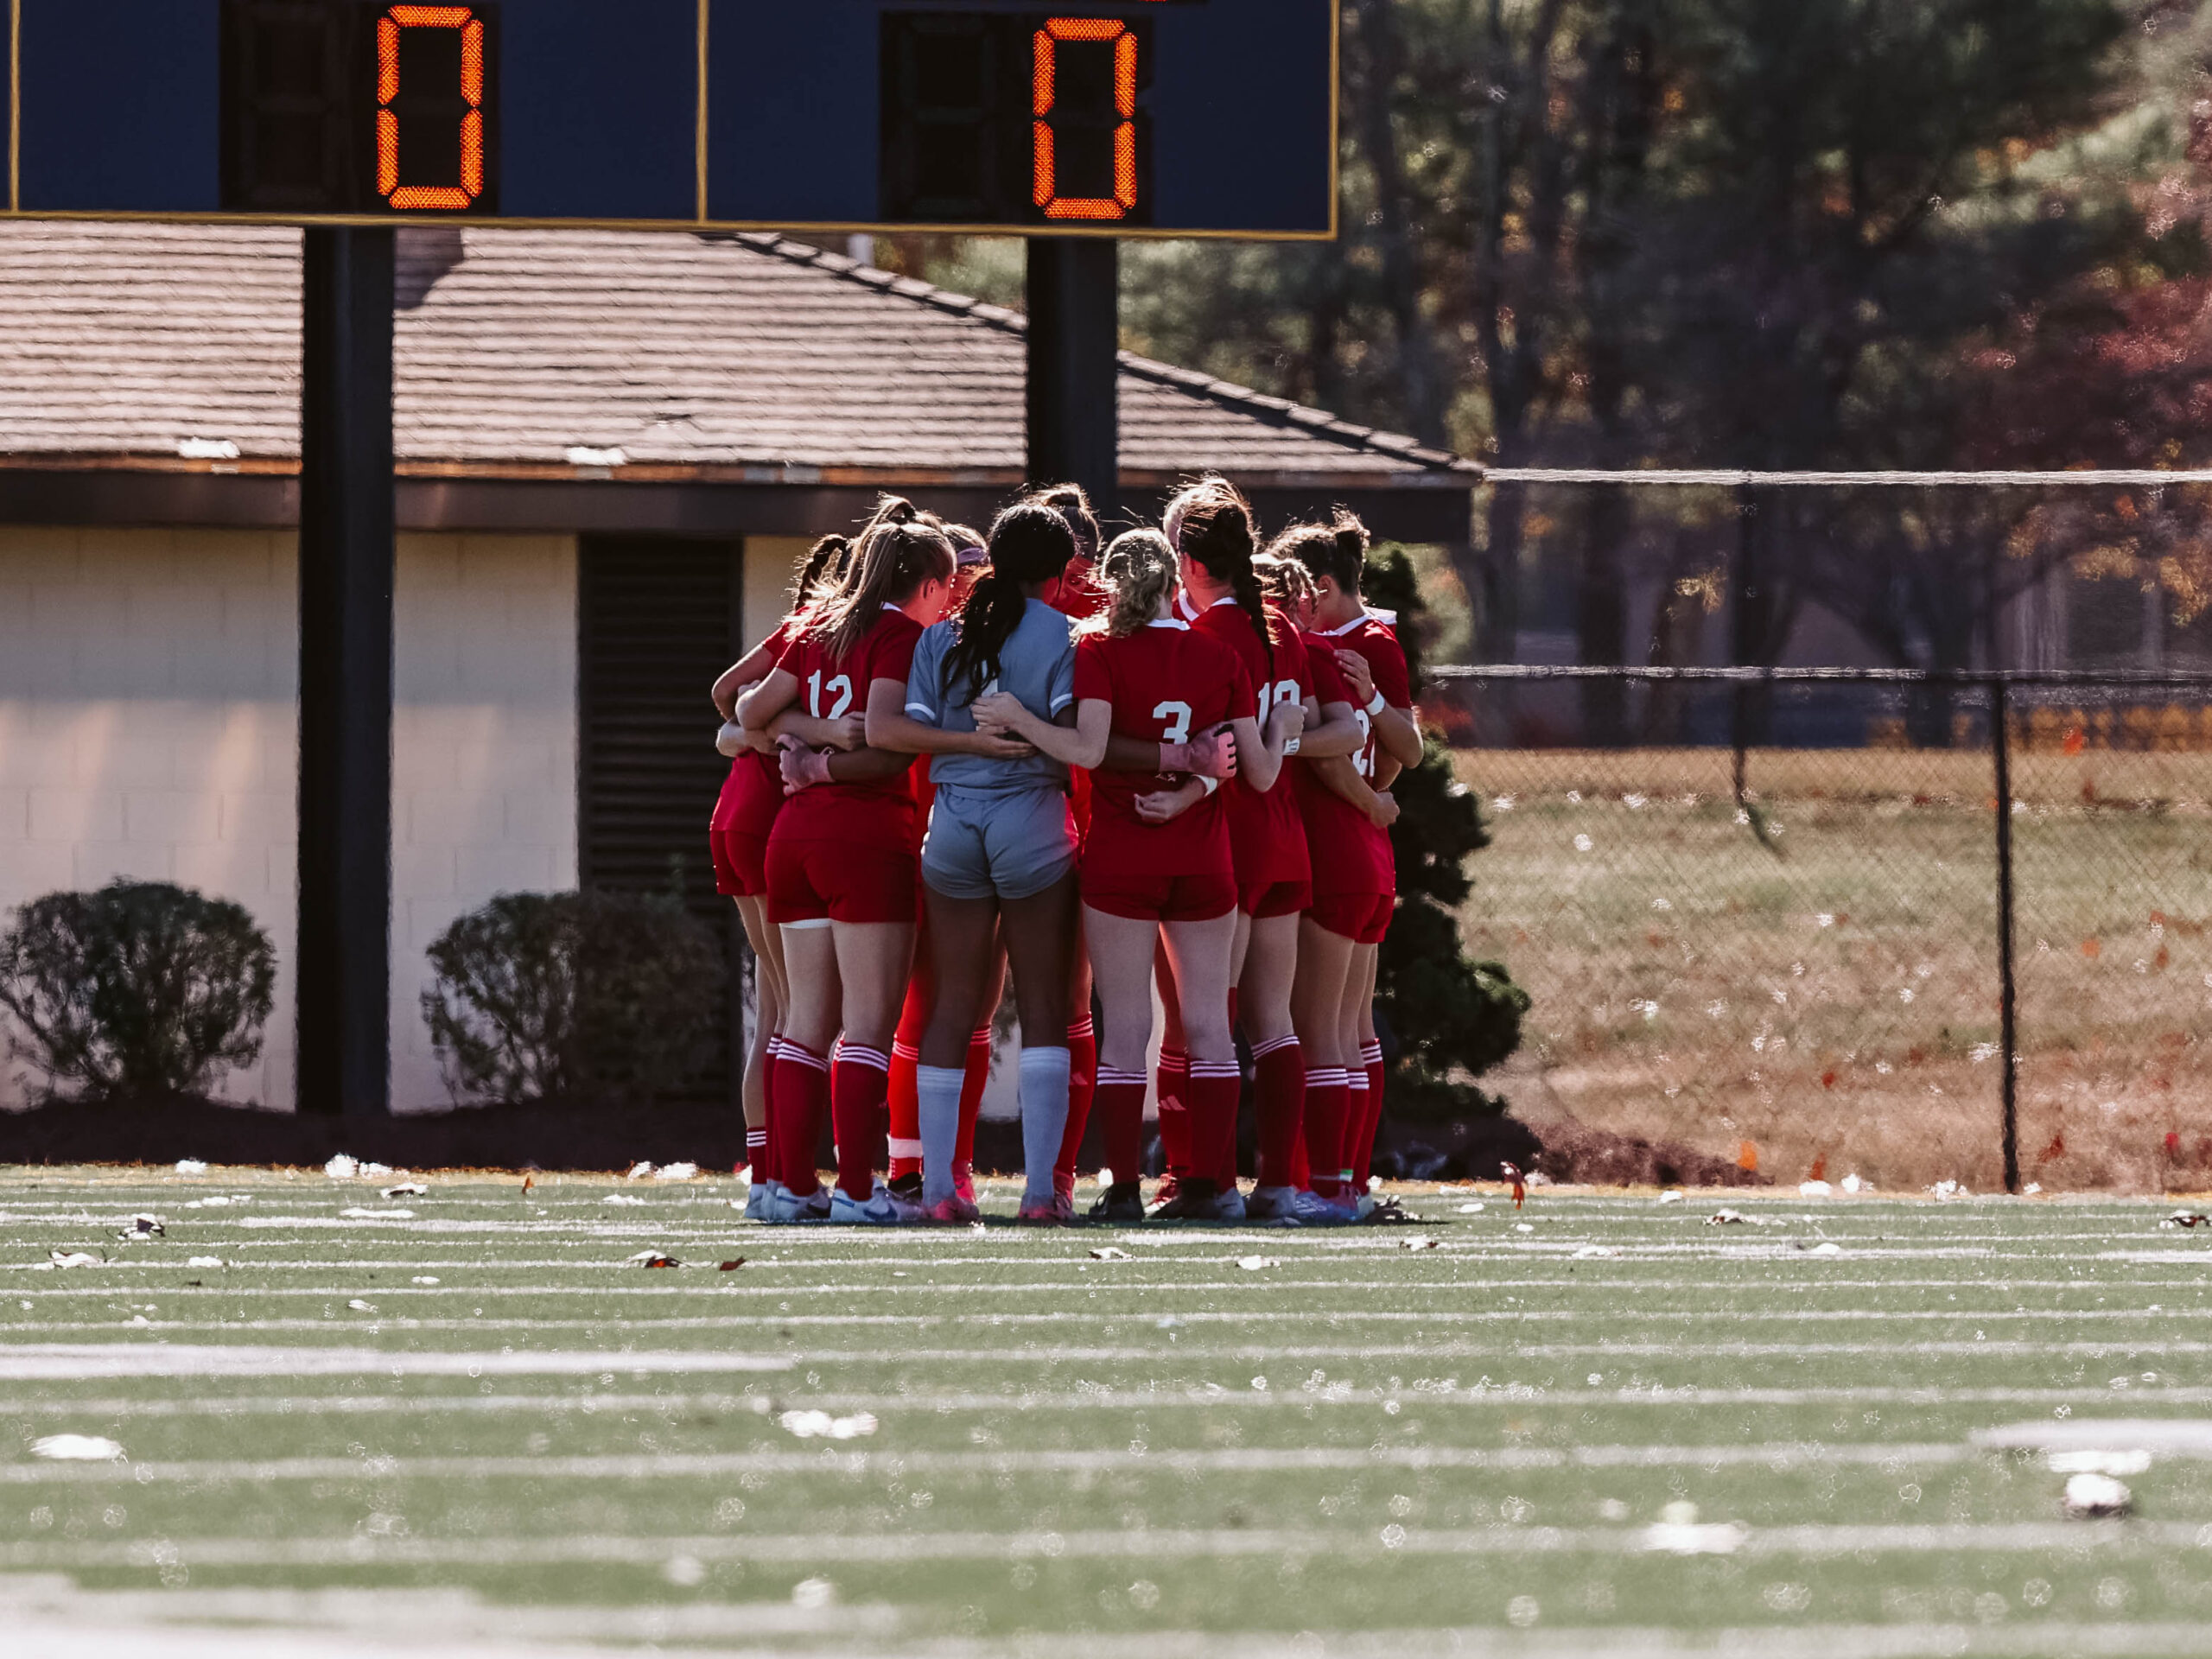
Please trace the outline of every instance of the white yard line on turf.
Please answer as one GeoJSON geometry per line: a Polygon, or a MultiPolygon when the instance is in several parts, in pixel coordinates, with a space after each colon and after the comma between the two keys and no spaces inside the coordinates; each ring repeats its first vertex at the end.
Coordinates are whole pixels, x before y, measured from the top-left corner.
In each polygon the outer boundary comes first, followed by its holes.
{"type": "MultiPolygon", "coordinates": [[[[1368,1529],[1131,1529],[1115,1531],[808,1533],[612,1537],[569,1535],[537,1537],[209,1537],[182,1541],[15,1542],[0,1544],[0,1569],[39,1571],[108,1569],[175,1563],[189,1567],[468,1567],[598,1564],[660,1567],[678,1553],[702,1561],[739,1560],[814,1568],[839,1564],[1065,1559],[1169,1560],[1240,1557],[1378,1560],[1389,1557],[1614,1555],[1669,1553],[1663,1531],[1633,1526],[1573,1529],[1500,1524],[1479,1529],[1425,1530],[1389,1529],[1390,1539],[1368,1529]]],[[[2051,1522],[1806,1525],[1744,1529],[1726,1553],[1772,1560],[1836,1559],[1869,1553],[2018,1554],[2028,1551],[2143,1556],[2164,1550],[2212,1547],[2212,1524],[2139,1520],[2125,1523],[2051,1522]]]]}
{"type": "Polygon", "coordinates": [[[780,1357],[721,1351],[664,1352],[524,1351],[490,1352],[412,1351],[338,1348],[200,1345],[112,1343],[92,1344],[29,1344],[0,1346],[0,1379],[16,1381],[71,1381],[128,1377],[378,1376],[583,1376],[610,1371],[636,1375],[784,1371],[791,1363],[780,1357]]]}
{"type": "MultiPolygon", "coordinates": [[[[1833,1466],[1875,1466],[1895,1472],[1923,1466],[2003,1459],[2006,1454],[1964,1444],[1921,1444],[1775,1442],[1719,1446],[1620,1445],[1571,1447],[1338,1447],[1176,1449],[880,1451],[827,1448],[820,1452],[513,1457],[348,1457],[237,1460],[0,1464],[0,1485],[427,1479],[555,1478],[615,1480],[724,1478],[752,1471],[781,1474],[893,1472],[986,1475],[1160,1471],[1217,1475],[1375,1469],[1534,1471],[1537,1470],[1760,1467],[1778,1473],[1833,1466]]],[[[2167,1452],[2166,1457],[2212,1455],[2211,1449],[2167,1452]]]]}

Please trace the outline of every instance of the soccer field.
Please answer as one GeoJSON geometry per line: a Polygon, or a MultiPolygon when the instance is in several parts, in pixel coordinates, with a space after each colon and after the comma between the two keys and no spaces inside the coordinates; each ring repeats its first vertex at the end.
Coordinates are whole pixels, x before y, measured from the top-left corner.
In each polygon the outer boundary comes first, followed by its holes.
{"type": "Polygon", "coordinates": [[[1493,1192],[1408,1192],[1420,1226],[1340,1231],[757,1229],[739,1221],[737,1183],[429,1176],[427,1194],[382,1200],[372,1179],[11,1171],[0,1182],[5,1330],[0,1339],[0,1606],[10,1653],[227,1655],[696,1650],[1177,1651],[1910,1654],[2212,1653],[2212,1388],[2205,1231],[2160,1228],[2171,1204],[1536,1195],[1521,1214],[1493,1192]],[[2065,1447],[2151,1452],[2126,1521],[2065,1520],[2049,1440],[2065,1447]],[[36,1443],[62,1434],[112,1440],[86,1461],[41,1457],[36,1443]],[[118,1241],[134,1212],[158,1216],[165,1237],[118,1241]],[[96,1252],[105,1265],[53,1268],[51,1250],[96,1252]],[[625,1265],[646,1249],[678,1257],[675,1271],[625,1265]]]}

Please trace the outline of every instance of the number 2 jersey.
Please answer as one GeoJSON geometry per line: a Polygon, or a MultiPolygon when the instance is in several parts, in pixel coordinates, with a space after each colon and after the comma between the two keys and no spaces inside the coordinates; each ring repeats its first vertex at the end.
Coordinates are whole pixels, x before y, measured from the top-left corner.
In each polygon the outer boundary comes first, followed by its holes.
{"type": "MultiPolygon", "coordinates": [[[[1316,893],[1390,893],[1395,892],[1395,854],[1389,830],[1376,827],[1363,811],[1326,787],[1308,766],[1300,766],[1298,785],[1306,822],[1316,893]]],[[[1350,703],[1363,733],[1363,747],[1351,757],[1362,779],[1375,787],[1378,747],[1371,718],[1345,682],[1334,659],[1338,649],[1352,649],[1369,662],[1376,689],[1392,707],[1409,707],[1408,677],[1402,650],[1389,626],[1370,615],[1363,615],[1352,623],[1327,632],[1311,632],[1303,636],[1319,702],[1350,703]]]]}
{"type": "MultiPolygon", "coordinates": [[[[1186,741],[1231,721],[1255,715],[1255,692],[1243,664],[1229,648],[1179,620],[1155,620],[1129,636],[1088,635],[1077,642],[1073,692],[1078,702],[1100,700],[1112,706],[1112,734],[1150,745],[1186,741]]],[[[1092,773],[1092,817],[1084,855],[1086,877],[1125,874],[1153,876],[1233,872],[1224,791],[1217,791],[1166,824],[1148,824],[1137,816],[1135,802],[1141,796],[1173,788],[1181,779],[1152,772],[1123,772],[1103,766],[1092,773]]]]}
{"type": "MultiPolygon", "coordinates": [[[[1304,883],[1310,880],[1308,843],[1288,760],[1272,790],[1263,792],[1253,788],[1242,775],[1224,785],[1238,885],[1247,892],[1282,883],[1304,883]]],[[[1306,646],[1286,615],[1273,607],[1265,607],[1273,651],[1264,649],[1249,617],[1233,598],[1224,597],[1191,620],[1193,632],[1216,639],[1238,658],[1255,690],[1256,719],[1262,728],[1277,705],[1306,702],[1313,696],[1313,682],[1306,646]]]]}
{"type": "MultiPolygon", "coordinates": [[[[898,608],[887,605],[842,659],[833,659],[828,638],[803,632],[791,643],[778,665],[798,680],[798,708],[816,719],[834,720],[867,709],[870,684],[881,678],[899,683],[901,703],[922,626],[898,608]]],[[[776,820],[776,835],[803,835],[819,839],[918,846],[916,804],[910,772],[904,771],[862,783],[826,783],[806,788],[787,800],[776,820]]]]}

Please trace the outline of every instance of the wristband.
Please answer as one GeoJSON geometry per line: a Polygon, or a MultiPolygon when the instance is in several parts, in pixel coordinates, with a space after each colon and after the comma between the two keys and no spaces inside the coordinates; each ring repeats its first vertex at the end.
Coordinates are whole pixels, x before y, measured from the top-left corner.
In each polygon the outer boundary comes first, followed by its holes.
{"type": "Polygon", "coordinates": [[[1285,744],[1282,751],[1283,756],[1287,758],[1296,755],[1300,751],[1302,741],[1302,735],[1291,737],[1285,744]]]}
{"type": "Polygon", "coordinates": [[[1370,716],[1379,715],[1387,708],[1387,701],[1382,691],[1377,690],[1365,707],[1365,712],[1370,716]]]}
{"type": "Polygon", "coordinates": [[[1221,779],[1209,776],[1199,779],[1202,785],[1204,794],[1210,797],[1218,791],[1221,785],[1221,779]]]}

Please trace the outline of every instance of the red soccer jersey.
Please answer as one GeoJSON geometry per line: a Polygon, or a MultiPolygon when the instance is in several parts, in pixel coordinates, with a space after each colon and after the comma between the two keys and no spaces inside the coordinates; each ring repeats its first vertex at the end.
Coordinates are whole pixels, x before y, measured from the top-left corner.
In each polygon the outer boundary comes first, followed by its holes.
{"type": "MultiPolygon", "coordinates": [[[[893,680],[904,690],[922,626],[895,607],[887,606],[842,660],[832,660],[827,639],[817,634],[795,638],[778,664],[799,682],[798,706],[815,719],[833,720],[866,709],[871,683],[880,679],[893,680]]],[[[908,772],[864,783],[830,783],[814,785],[789,798],[778,821],[779,830],[831,840],[877,842],[894,839],[910,846],[915,838],[915,797],[908,772]]]]}
{"type": "MultiPolygon", "coordinates": [[[[1262,794],[1239,778],[1224,785],[1237,878],[1242,887],[1309,880],[1308,844],[1288,764],[1272,790],[1262,794]]],[[[1306,701],[1313,690],[1305,645],[1286,615],[1273,607],[1266,607],[1273,650],[1271,660],[1249,618],[1234,599],[1224,597],[1200,613],[1191,623],[1194,632],[1218,639],[1236,655],[1256,688],[1256,719],[1263,725],[1277,704],[1306,701]]]]}
{"type": "MultiPolygon", "coordinates": [[[[1314,888],[1317,893],[1395,893],[1395,856],[1388,831],[1377,829],[1364,813],[1324,785],[1308,766],[1298,767],[1298,796],[1309,843],[1314,888]]],[[[1336,636],[1312,633],[1303,636],[1319,703],[1351,703],[1363,735],[1363,746],[1351,757],[1362,778],[1373,786],[1376,747],[1370,717],[1358,705],[1336,664],[1333,653],[1341,642],[1336,636]]]]}
{"type": "MultiPolygon", "coordinates": [[[[766,839],[785,800],[779,761],[748,747],[734,758],[709,826],[714,831],[735,833],[766,839]]],[[[782,622],[762,645],[772,664],[779,664],[793,637],[804,624],[803,612],[795,612],[782,622]]]]}
{"type": "MultiPolygon", "coordinates": [[[[1150,744],[1179,741],[1255,712],[1255,692],[1241,664],[1230,651],[1182,623],[1156,621],[1125,638],[1093,633],[1078,640],[1073,685],[1077,700],[1109,702],[1114,734],[1150,744]]],[[[1086,868],[1100,872],[1168,875],[1232,872],[1223,791],[1217,791],[1165,825],[1146,823],[1135,812],[1137,797],[1173,787],[1176,780],[1152,772],[1120,772],[1102,767],[1092,774],[1092,818],[1086,849],[1086,868]]]]}
{"type": "Polygon", "coordinates": [[[1108,604],[1106,592],[1096,579],[1094,563],[1078,556],[1065,566],[1052,604],[1054,608],[1077,621],[1090,620],[1103,612],[1108,604]]]}

